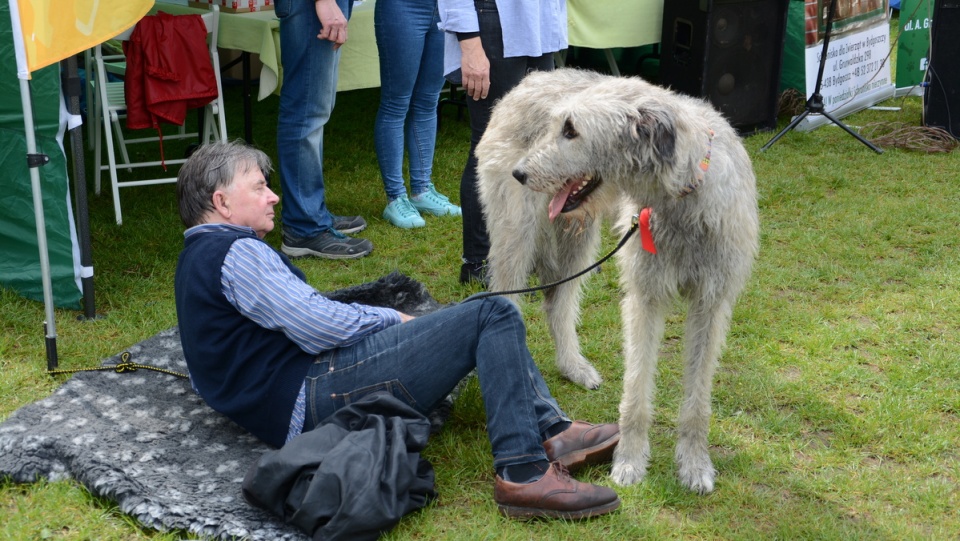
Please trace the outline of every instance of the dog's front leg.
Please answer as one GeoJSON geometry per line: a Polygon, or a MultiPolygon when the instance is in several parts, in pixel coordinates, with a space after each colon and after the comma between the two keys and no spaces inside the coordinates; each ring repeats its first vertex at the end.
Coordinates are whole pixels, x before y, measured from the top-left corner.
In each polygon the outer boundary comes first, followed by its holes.
{"type": "Polygon", "coordinates": [[[720,352],[724,343],[732,312],[732,303],[722,300],[712,303],[693,300],[688,310],[685,333],[685,362],[683,387],[684,397],[678,420],[678,437],[675,456],[681,483],[694,492],[705,494],[713,491],[716,472],[709,455],[708,438],[711,415],[712,382],[720,352]]]}
{"type": "Polygon", "coordinates": [[[621,485],[635,484],[643,480],[646,474],[650,456],[649,432],[653,422],[653,403],[658,349],[664,331],[665,321],[665,307],[645,300],[630,287],[622,302],[622,312],[624,320],[625,367],[623,396],[619,407],[620,417],[621,439],[615,451],[611,476],[614,481],[621,485]]]}
{"type": "MultiPolygon", "coordinates": [[[[548,323],[556,348],[556,362],[559,370],[566,378],[588,389],[596,389],[602,384],[602,377],[598,371],[582,353],[577,331],[583,287],[588,274],[545,291],[544,309],[548,317],[548,323]]],[[[549,247],[541,247],[542,258],[538,270],[542,283],[551,283],[569,277],[589,266],[596,256],[600,242],[600,220],[594,220],[575,231],[558,225],[549,247]]]]}

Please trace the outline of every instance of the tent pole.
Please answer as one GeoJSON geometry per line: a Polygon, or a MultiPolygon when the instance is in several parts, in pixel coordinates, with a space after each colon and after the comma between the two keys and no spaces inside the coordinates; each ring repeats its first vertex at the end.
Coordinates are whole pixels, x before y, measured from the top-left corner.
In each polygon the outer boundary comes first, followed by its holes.
{"type": "MultiPolygon", "coordinates": [[[[82,133],[82,125],[70,129],[71,147],[73,162],[74,190],[78,239],[80,252],[81,283],[83,295],[84,318],[88,320],[96,319],[91,241],[89,222],[87,191],[82,133]]],[[[63,77],[63,87],[66,91],[68,112],[72,115],[80,115],[79,97],[82,91],[78,74],[77,57],[73,55],[65,60],[66,72],[63,77]]]]}
{"type": "Polygon", "coordinates": [[[41,268],[41,276],[46,318],[44,325],[47,365],[48,370],[54,370],[57,366],[56,328],[49,258],[43,205],[38,167],[48,162],[50,158],[45,156],[41,158],[37,156],[35,135],[29,84],[29,80],[21,77],[19,81],[24,120],[27,150],[27,158],[30,174],[41,268]]]}

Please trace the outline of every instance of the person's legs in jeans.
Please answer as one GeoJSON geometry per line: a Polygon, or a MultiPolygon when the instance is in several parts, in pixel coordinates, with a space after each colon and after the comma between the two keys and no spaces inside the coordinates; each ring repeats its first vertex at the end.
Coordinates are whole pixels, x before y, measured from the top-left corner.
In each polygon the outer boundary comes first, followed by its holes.
{"type": "Polygon", "coordinates": [[[467,302],[385,329],[354,344],[320,355],[307,374],[307,410],[304,430],[309,430],[335,410],[376,391],[388,391],[426,415],[475,367],[487,416],[487,428],[497,474],[494,484],[494,499],[503,515],[521,517],[555,517],[577,519],[611,512],[621,504],[613,490],[571,479],[563,464],[585,461],[590,455],[608,461],[619,438],[617,425],[596,425],[580,422],[571,423],[555,402],[527,348],[525,327],[517,307],[501,296],[467,302]]]}
{"type": "Polygon", "coordinates": [[[420,212],[440,216],[461,216],[461,208],[450,202],[449,198],[436,190],[432,181],[432,168],[437,138],[439,94],[444,83],[443,72],[444,37],[439,27],[439,14],[433,1],[433,14],[425,38],[424,50],[412,99],[411,108],[406,127],[406,140],[409,162],[411,193],[411,202],[420,212]]]}
{"type": "MultiPolygon", "coordinates": [[[[323,131],[335,104],[339,56],[339,50],[334,50],[333,42],[316,39],[321,29],[314,3],[297,0],[279,0],[274,7],[280,20],[281,58],[285,78],[281,90],[277,140],[278,164],[282,194],[282,221],[284,231],[298,238],[312,238],[333,227],[333,219],[326,206],[323,173],[323,131]]],[[[346,17],[350,16],[353,0],[338,0],[338,4],[346,17]]]]}
{"type": "MultiPolygon", "coordinates": [[[[415,142],[404,135],[416,135],[407,122],[408,115],[412,115],[411,105],[425,54],[426,37],[435,12],[435,3],[418,0],[395,0],[388,2],[380,2],[375,7],[375,31],[380,59],[380,74],[381,86],[380,103],[374,125],[374,142],[386,194],[390,201],[406,193],[403,176],[404,145],[415,147],[415,142]]],[[[437,80],[437,94],[442,80],[442,73],[437,80]]],[[[411,168],[414,157],[411,151],[411,168]]],[[[435,141],[435,118],[433,137],[435,141]]]]}
{"type": "Polygon", "coordinates": [[[475,366],[487,415],[488,434],[493,451],[495,468],[546,460],[546,455],[542,444],[551,427],[569,421],[552,397],[526,346],[526,330],[515,305],[498,297],[463,303],[389,328],[368,337],[356,344],[322,354],[310,370],[307,380],[307,419],[304,429],[308,430],[338,408],[378,390],[387,390],[427,415],[475,366]]]}
{"type": "Polygon", "coordinates": [[[414,89],[405,141],[407,146],[409,161],[411,193],[414,197],[430,190],[432,180],[432,168],[437,136],[437,110],[440,92],[444,83],[443,72],[443,33],[438,29],[439,17],[435,2],[425,2],[431,6],[431,14],[424,39],[424,48],[414,89]]]}
{"type": "Polygon", "coordinates": [[[391,2],[383,2],[375,6],[375,27],[380,58],[381,84],[380,107],[376,118],[374,138],[380,166],[388,198],[394,199],[404,193],[402,172],[404,144],[408,152],[412,193],[419,194],[429,189],[436,138],[436,107],[442,86],[443,36],[437,26],[439,20],[435,2],[427,0],[396,0],[391,2]]]}
{"type": "Polygon", "coordinates": [[[442,84],[443,36],[438,27],[439,17],[435,0],[397,0],[377,4],[375,8],[375,27],[380,58],[381,98],[375,125],[374,140],[388,201],[383,217],[400,228],[418,227],[426,225],[419,213],[420,208],[432,214],[448,214],[450,205],[447,198],[434,191],[431,179],[437,128],[436,109],[442,84]],[[402,174],[404,149],[408,152],[411,190],[415,201],[408,200],[402,174]]]}

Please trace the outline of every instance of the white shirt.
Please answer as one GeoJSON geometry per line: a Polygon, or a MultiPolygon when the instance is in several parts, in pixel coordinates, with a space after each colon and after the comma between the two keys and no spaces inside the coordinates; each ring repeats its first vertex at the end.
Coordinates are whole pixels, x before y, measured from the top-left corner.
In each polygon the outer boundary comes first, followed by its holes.
{"type": "MultiPolygon", "coordinates": [[[[566,0],[496,0],[503,34],[504,56],[508,58],[519,57],[536,57],[566,49],[568,45],[567,38],[568,34],[566,0]]],[[[445,34],[444,74],[448,75],[460,68],[461,51],[456,34],[479,32],[479,25],[474,0],[438,0],[440,20],[439,27],[445,34]]]]}

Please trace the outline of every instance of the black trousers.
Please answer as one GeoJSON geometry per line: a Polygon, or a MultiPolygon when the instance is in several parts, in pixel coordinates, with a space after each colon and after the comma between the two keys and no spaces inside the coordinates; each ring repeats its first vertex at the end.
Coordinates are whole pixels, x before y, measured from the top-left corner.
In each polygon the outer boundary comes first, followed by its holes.
{"type": "Polygon", "coordinates": [[[486,260],[489,250],[489,241],[477,189],[477,163],[475,149],[483,135],[490,118],[491,111],[496,102],[519,83],[527,73],[538,70],[547,71],[554,69],[553,53],[549,53],[539,57],[522,57],[504,58],[503,37],[499,14],[494,0],[476,0],[481,43],[490,63],[490,88],[486,99],[474,100],[468,96],[467,101],[471,131],[471,143],[469,156],[461,178],[460,193],[460,203],[462,211],[463,246],[463,259],[467,262],[477,263],[486,260]]]}

